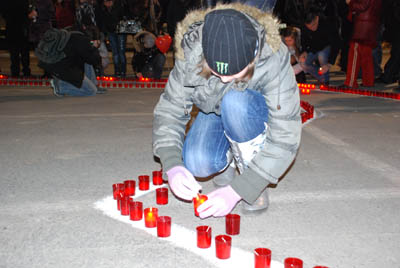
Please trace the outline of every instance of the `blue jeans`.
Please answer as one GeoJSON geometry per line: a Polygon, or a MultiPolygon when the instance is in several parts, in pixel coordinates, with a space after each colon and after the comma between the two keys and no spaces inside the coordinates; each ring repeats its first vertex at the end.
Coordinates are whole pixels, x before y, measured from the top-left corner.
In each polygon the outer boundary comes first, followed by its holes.
{"type": "Polygon", "coordinates": [[[305,72],[310,74],[314,77],[319,81],[323,83],[329,83],[329,71],[322,75],[317,74],[321,65],[322,66],[328,63],[328,59],[330,54],[330,46],[328,46],[323,49],[322,50],[315,53],[310,52],[307,54],[307,58],[305,64],[302,65],[303,69],[305,72]],[[318,65],[314,63],[317,59],[319,63],[319,65],[318,65]]]}
{"type": "Polygon", "coordinates": [[[197,117],[186,137],[183,148],[183,158],[185,167],[196,177],[207,177],[220,171],[228,165],[226,154],[230,147],[229,141],[225,136],[224,132],[233,140],[240,143],[253,139],[263,132],[265,128],[264,122],[268,122],[268,109],[263,95],[253,90],[248,89],[244,91],[232,90],[225,94],[221,103],[221,116],[214,113],[206,114],[200,111],[197,117]]]}
{"type": "Polygon", "coordinates": [[[112,51],[113,62],[114,64],[115,75],[120,75],[125,76],[126,72],[126,57],[125,53],[126,49],[126,44],[127,36],[124,34],[108,33],[108,39],[109,39],[112,51]]]}
{"type": "Polygon", "coordinates": [[[92,65],[86,64],[85,65],[84,70],[85,68],[84,78],[82,84],[83,85],[79,88],[65,81],[58,79],[55,78],[57,81],[59,89],[59,94],[63,95],[76,96],[91,96],[96,95],[97,89],[97,78],[92,65]]]}
{"type": "Polygon", "coordinates": [[[234,0],[231,2],[240,2],[247,5],[256,7],[266,12],[271,12],[271,14],[273,10],[277,0],[234,0]]]}

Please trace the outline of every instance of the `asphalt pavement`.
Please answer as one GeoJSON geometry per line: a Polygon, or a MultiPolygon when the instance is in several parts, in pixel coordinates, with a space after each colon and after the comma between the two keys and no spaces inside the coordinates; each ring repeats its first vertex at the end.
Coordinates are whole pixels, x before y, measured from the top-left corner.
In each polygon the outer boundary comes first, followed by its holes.
{"type": "MultiPolygon", "coordinates": [[[[153,158],[151,147],[152,117],[153,108],[162,92],[162,88],[113,88],[106,94],[93,97],[55,97],[49,87],[20,87],[0,86],[0,267],[99,267],[167,267],[253,267],[253,249],[263,246],[272,250],[273,268],[283,267],[283,260],[288,257],[298,257],[304,261],[304,268],[319,265],[344,268],[357,267],[373,268],[400,267],[400,144],[400,100],[318,91],[300,97],[315,107],[315,118],[303,125],[301,148],[293,165],[277,186],[270,189],[270,208],[260,215],[242,215],[239,208],[234,210],[242,216],[240,234],[232,237],[232,257],[227,260],[218,260],[215,256],[214,248],[199,250],[195,244],[195,228],[200,225],[210,225],[214,236],[225,233],[225,220],[221,218],[200,219],[194,216],[192,204],[179,201],[170,193],[168,206],[156,205],[154,187],[147,191],[137,191],[136,200],[142,201],[145,207],[155,206],[159,208],[159,214],[171,216],[173,224],[170,238],[158,238],[155,229],[143,228],[143,222],[131,222],[128,217],[120,215],[112,198],[112,184],[159,170],[161,165],[153,158]]],[[[203,182],[205,194],[213,189],[212,181],[203,182]]],[[[391,90],[377,85],[373,90],[391,90]]]]}

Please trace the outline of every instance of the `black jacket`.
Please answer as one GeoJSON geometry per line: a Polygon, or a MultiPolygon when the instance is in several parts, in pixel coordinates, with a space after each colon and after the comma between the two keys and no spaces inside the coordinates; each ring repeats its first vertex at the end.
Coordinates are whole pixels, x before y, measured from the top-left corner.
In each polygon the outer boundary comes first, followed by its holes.
{"type": "Polygon", "coordinates": [[[72,32],[70,38],[67,43],[63,51],[65,53],[66,57],[55,63],[51,64],[39,61],[39,66],[58,78],[62,80],[70,83],[79,88],[82,86],[82,82],[84,77],[84,64],[97,65],[101,64],[101,58],[97,48],[92,46],[90,39],[81,33],[77,32],[72,32]]]}
{"type": "Polygon", "coordinates": [[[335,22],[329,20],[322,16],[319,16],[319,23],[318,27],[316,31],[311,31],[305,26],[302,27],[301,32],[301,37],[302,51],[310,52],[314,53],[320,51],[329,45],[331,48],[328,62],[334,66],[337,55],[339,51],[341,42],[335,22]]]}
{"type": "Polygon", "coordinates": [[[108,33],[114,33],[116,32],[116,28],[119,22],[120,21],[124,18],[125,14],[123,6],[121,1],[115,1],[115,2],[111,8],[111,9],[106,8],[104,5],[100,5],[97,10],[96,13],[96,17],[97,25],[99,28],[101,32],[108,33]]]}

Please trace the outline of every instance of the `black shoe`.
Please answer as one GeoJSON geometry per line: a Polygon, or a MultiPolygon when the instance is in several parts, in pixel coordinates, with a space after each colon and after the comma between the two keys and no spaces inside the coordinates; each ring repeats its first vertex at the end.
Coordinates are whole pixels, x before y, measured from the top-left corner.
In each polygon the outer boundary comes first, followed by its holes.
{"type": "Polygon", "coordinates": [[[107,93],[107,89],[105,88],[98,87],[97,90],[96,94],[103,94],[107,93]]]}

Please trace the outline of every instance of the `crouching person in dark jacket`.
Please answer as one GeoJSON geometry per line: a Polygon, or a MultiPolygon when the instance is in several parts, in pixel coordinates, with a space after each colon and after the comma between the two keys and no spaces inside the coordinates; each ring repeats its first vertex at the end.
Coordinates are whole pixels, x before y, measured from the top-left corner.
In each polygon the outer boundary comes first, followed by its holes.
{"type": "Polygon", "coordinates": [[[56,96],[68,95],[73,96],[92,96],[101,93],[105,93],[105,89],[97,88],[97,81],[93,66],[101,64],[101,59],[97,47],[101,43],[96,40],[92,40],[80,32],[69,32],[62,29],[53,29],[47,31],[36,49],[35,53],[39,60],[39,66],[48,72],[53,76],[51,83],[56,96]]]}

